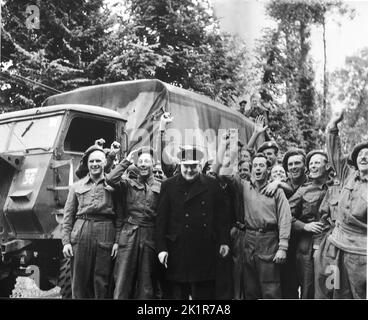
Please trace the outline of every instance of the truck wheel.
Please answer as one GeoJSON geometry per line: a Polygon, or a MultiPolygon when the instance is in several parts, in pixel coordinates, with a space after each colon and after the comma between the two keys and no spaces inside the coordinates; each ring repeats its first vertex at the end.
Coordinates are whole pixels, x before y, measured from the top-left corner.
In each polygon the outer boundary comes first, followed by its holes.
{"type": "Polygon", "coordinates": [[[63,299],[71,299],[72,297],[71,282],[71,268],[70,259],[62,259],[61,261],[58,281],[58,285],[61,289],[61,295],[63,299]]]}

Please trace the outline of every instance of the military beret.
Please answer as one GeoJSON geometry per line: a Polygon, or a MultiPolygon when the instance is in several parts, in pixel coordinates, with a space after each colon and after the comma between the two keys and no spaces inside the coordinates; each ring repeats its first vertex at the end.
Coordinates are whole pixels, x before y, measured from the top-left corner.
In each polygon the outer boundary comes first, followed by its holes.
{"type": "Polygon", "coordinates": [[[90,146],[84,153],[82,157],[82,161],[83,165],[87,167],[88,159],[89,155],[93,152],[96,151],[100,151],[104,153],[106,156],[106,150],[105,150],[101,147],[95,144],[95,145],[90,146]]]}
{"type": "Polygon", "coordinates": [[[192,164],[199,163],[202,159],[204,156],[203,152],[199,150],[196,146],[188,145],[184,145],[186,146],[179,146],[180,150],[177,154],[177,157],[181,163],[186,164],[192,164]]]}
{"type": "Polygon", "coordinates": [[[279,148],[276,142],[272,140],[270,141],[266,141],[258,148],[257,153],[263,152],[266,149],[272,148],[276,150],[277,153],[279,149],[279,148]]]}
{"type": "Polygon", "coordinates": [[[352,153],[351,151],[350,160],[352,165],[357,169],[358,169],[357,162],[357,157],[360,151],[365,148],[368,148],[368,142],[362,142],[354,147],[352,153]]]}
{"type": "Polygon", "coordinates": [[[309,152],[306,157],[306,164],[307,168],[309,168],[309,164],[310,160],[313,155],[318,154],[325,156],[328,161],[328,157],[327,153],[322,150],[313,150],[309,152]]]}
{"type": "Polygon", "coordinates": [[[294,148],[289,150],[284,154],[282,161],[282,164],[285,171],[288,172],[288,161],[289,157],[297,155],[302,155],[304,163],[305,163],[306,158],[306,154],[305,154],[304,150],[298,148],[294,148]]]}

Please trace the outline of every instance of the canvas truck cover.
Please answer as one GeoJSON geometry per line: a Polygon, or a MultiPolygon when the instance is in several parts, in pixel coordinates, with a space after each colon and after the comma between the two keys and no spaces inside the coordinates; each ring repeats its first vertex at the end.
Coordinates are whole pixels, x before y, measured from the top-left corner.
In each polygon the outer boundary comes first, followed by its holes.
{"type": "MultiPolygon", "coordinates": [[[[49,97],[43,105],[72,104],[83,104],[103,107],[117,111],[127,119],[126,131],[129,137],[129,150],[145,145],[156,146],[156,141],[159,137],[159,127],[160,117],[164,111],[170,112],[174,118],[172,123],[168,125],[166,136],[170,138],[172,147],[170,153],[175,154],[178,150],[178,146],[182,144],[195,144],[203,148],[206,154],[206,159],[214,158],[218,142],[218,135],[231,128],[237,130],[240,141],[246,144],[249,140],[252,134],[254,126],[253,122],[241,114],[202,95],[156,80],[138,80],[134,81],[126,81],[85,87],[49,97]]],[[[257,141],[257,146],[265,140],[263,134],[257,141]]]]}

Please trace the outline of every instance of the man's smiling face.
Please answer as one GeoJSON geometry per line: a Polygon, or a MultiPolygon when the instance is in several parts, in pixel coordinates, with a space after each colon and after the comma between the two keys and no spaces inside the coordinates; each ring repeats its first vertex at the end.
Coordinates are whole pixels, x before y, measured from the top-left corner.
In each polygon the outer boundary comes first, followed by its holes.
{"type": "Polygon", "coordinates": [[[139,157],[137,163],[137,167],[139,171],[139,175],[142,177],[147,177],[151,175],[153,171],[153,161],[152,156],[148,153],[142,153],[139,157]]]}
{"type": "Polygon", "coordinates": [[[292,180],[297,179],[301,177],[305,172],[305,170],[304,157],[301,155],[293,155],[288,158],[287,165],[289,174],[292,180]]]}
{"type": "Polygon", "coordinates": [[[253,160],[252,171],[252,175],[253,177],[256,181],[261,183],[267,179],[267,159],[263,157],[255,157],[253,160]]]}
{"type": "Polygon", "coordinates": [[[104,152],[102,151],[96,150],[91,153],[88,158],[88,169],[91,176],[97,177],[103,174],[104,169],[106,165],[106,157],[104,152]]]}
{"type": "Polygon", "coordinates": [[[327,159],[324,155],[318,154],[314,154],[311,158],[309,162],[309,177],[312,179],[318,179],[326,175],[327,171],[327,159]]]}
{"type": "Polygon", "coordinates": [[[364,148],[360,150],[357,157],[357,163],[358,169],[360,172],[365,174],[368,173],[368,148],[364,148]]]}

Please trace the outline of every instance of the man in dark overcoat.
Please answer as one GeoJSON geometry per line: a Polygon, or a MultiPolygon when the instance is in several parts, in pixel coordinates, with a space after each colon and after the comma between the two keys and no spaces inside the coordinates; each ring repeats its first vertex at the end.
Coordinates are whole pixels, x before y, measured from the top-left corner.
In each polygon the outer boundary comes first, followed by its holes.
{"type": "Polygon", "coordinates": [[[160,262],[166,267],[166,279],[168,283],[168,289],[167,298],[174,299],[188,299],[189,295],[194,299],[213,299],[217,249],[224,258],[229,252],[229,218],[225,215],[224,200],[221,190],[216,180],[200,173],[199,163],[204,154],[194,146],[186,146],[177,154],[180,161],[180,173],[162,183],[160,196],[157,210],[156,231],[156,245],[160,262]]]}

